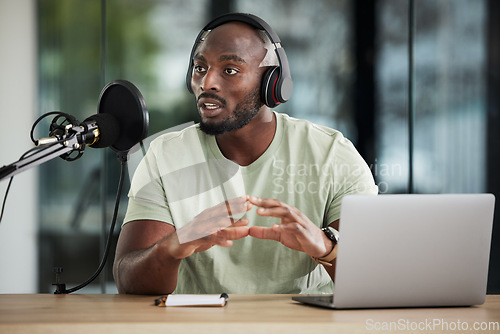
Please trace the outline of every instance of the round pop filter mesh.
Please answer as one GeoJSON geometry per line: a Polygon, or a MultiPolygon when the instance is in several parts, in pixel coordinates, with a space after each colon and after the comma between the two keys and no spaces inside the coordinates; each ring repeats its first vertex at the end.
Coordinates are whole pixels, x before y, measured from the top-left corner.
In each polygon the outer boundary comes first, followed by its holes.
{"type": "Polygon", "coordinates": [[[119,123],[120,132],[118,138],[111,148],[118,152],[127,152],[135,145],[145,138],[146,138],[149,126],[149,116],[143,96],[137,88],[130,82],[123,80],[116,80],[105,86],[102,91],[99,99],[98,108],[98,112],[113,115],[119,123]]]}

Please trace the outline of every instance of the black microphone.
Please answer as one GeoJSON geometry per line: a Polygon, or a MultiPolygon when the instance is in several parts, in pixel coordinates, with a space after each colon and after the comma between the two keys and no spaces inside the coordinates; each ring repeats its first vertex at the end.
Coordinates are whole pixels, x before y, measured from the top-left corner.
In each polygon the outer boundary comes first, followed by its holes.
{"type": "Polygon", "coordinates": [[[109,114],[96,114],[89,117],[82,122],[78,122],[73,117],[72,123],[65,126],[58,125],[54,123],[51,126],[52,130],[49,137],[41,138],[35,141],[35,145],[38,146],[60,142],[72,136],[76,136],[76,142],[80,145],[87,145],[96,148],[103,148],[113,145],[118,140],[120,131],[119,123],[113,115],[109,114]]]}
{"type": "Polygon", "coordinates": [[[115,144],[120,136],[120,126],[118,120],[112,114],[102,113],[93,115],[84,120],[82,124],[86,128],[86,132],[82,139],[88,146],[95,148],[104,148],[115,144]]]}
{"type": "Polygon", "coordinates": [[[98,113],[89,117],[80,123],[73,116],[62,113],[66,118],[70,124],[66,125],[58,125],[57,123],[59,116],[54,119],[51,128],[50,137],[42,138],[35,141],[36,146],[50,144],[62,141],[69,137],[76,136],[78,145],[86,145],[95,148],[100,148],[111,147],[115,152],[126,154],[134,146],[145,138],[146,138],[149,126],[149,114],[143,97],[139,90],[130,82],[123,80],[115,80],[106,85],[101,92],[98,104],[98,113]]]}

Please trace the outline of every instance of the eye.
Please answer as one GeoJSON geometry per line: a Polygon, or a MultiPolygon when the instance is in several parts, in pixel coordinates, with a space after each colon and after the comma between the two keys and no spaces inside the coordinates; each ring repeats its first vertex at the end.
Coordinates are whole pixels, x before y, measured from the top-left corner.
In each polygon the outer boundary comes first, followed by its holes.
{"type": "Polygon", "coordinates": [[[194,71],[198,73],[202,73],[207,71],[206,70],[203,66],[197,65],[195,66],[194,67],[194,71]]]}
{"type": "Polygon", "coordinates": [[[234,75],[238,73],[239,72],[235,69],[231,68],[227,68],[224,70],[224,74],[225,73],[229,75],[234,75]]]}

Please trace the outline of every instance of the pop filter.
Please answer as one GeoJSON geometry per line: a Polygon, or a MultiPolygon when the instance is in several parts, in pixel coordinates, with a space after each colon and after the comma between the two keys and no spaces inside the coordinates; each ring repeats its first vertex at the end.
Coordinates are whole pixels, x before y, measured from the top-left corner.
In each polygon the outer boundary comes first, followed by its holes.
{"type": "Polygon", "coordinates": [[[114,151],[122,153],[128,152],[131,148],[142,140],[146,138],[149,126],[149,114],[143,97],[139,90],[131,83],[125,80],[116,80],[107,84],[101,92],[98,104],[98,113],[103,114],[110,114],[114,116],[118,122],[119,126],[119,134],[118,138],[111,147],[114,151]]]}

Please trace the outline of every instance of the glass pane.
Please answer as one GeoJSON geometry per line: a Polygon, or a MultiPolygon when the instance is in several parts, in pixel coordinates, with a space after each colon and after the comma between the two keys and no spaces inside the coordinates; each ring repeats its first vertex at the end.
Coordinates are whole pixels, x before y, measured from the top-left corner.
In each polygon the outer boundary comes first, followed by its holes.
{"type": "Polygon", "coordinates": [[[429,193],[485,192],[486,114],[486,46],[485,42],[486,32],[486,3],[482,0],[461,0],[427,1],[415,1],[415,42],[414,46],[415,64],[414,74],[415,84],[414,98],[415,120],[414,183],[416,192],[429,193]]]}
{"type": "MultiPolygon", "coordinates": [[[[106,24],[105,81],[110,82],[118,79],[127,80],[136,86],[143,96],[149,113],[149,137],[159,132],[177,125],[197,120],[198,116],[194,99],[187,91],[185,81],[191,47],[199,31],[204,24],[207,2],[195,0],[176,1],[150,0],[146,1],[124,0],[106,0],[106,24]]],[[[108,207],[111,211],[119,168],[116,159],[112,154],[108,154],[106,175],[109,185],[106,192],[108,207]]],[[[121,197],[119,214],[115,234],[116,239],[128,204],[129,179],[128,174],[121,197]]],[[[110,284],[109,291],[116,290],[111,272],[114,255],[114,249],[109,256],[107,275],[104,279],[110,284]]]]}
{"type": "Polygon", "coordinates": [[[375,72],[377,111],[377,140],[376,147],[377,155],[374,167],[372,170],[379,186],[379,193],[404,193],[408,191],[408,172],[409,168],[408,139],[408,19],[408,1],[379,0],[377,7],[376,22],[377,38],[376,42],[377,52],[375,72]]]}
{"type": "Polygon", "coordinates": [[[294,84],[294,90],[292,98],[285,104],[276,108],[277,112],[282,112],[340,130],[350,139],[356,138],[356,130],[354,126],[353,115],[352,87],[355,73],[353,49],[352,1],[346,1],[259,0],[249,1],[240,1],[236,1],[236,11],[252,13],[264,19],[278,34],[286,51],[294,84]]]}
{"type": "MultiPolygon", "coordinates": [[[[481,192],[485,190],[486,107],[485,74],[486,57],[485,48],[485,13],[486,2],[482,0],[469,1],[463,0],[429,1],[414,1],[414,33],[413,106],[414,113],[413,178],[414,191],[420,193],[481,192]]],[[[410,191],[408,187],[408,116],[408,2],[388,0],[381,0],[377,9],[378,49],[377,67],[378,123],[378,162],[379,172],[375,174],[385,188],[381,188],[393,193],[410,191]]]]}
{"type": "MultiPolygon", "coordinates": [[[[40,251],[39,280],[40,292],[54,292],[51,284],[54,280],[53,267],[64,267],[63,280],[69,287],[82,282],[92,275],[98,265],[101,216],[99,199],[100,181],[101,152],[87,148],[83,158],[69,163],[57,157],[39,167],[40,196],[40,251]]],[[[101,26],[100,21],[101,1],[75,0],[62,1],[52,0],[38,1],[39,63],[39,114],[54,111],[60,111],[73,115],[80,121],[97,112],[97,101],[101,87],[100,67],[101,63],[101,26]]],[[[46,122],[39,123],[37,137],[48,137],[51,115],[46,122]]]]}
{"type": "Polygon", "coordinates": [[[150,125],[149,134],[152,135],[162,130],[197,119],[197,114],[194,99],[188,92],[186,88],[185,80],[191,48],[198,33],[205,23],[208,1],[188,0],[175,2],[156,0],[143,1],[127,0],[107,0],[107,34],[106,81],[121,79],[128,80],[138,87],[145,99],[150,115],[150,125]]]}

